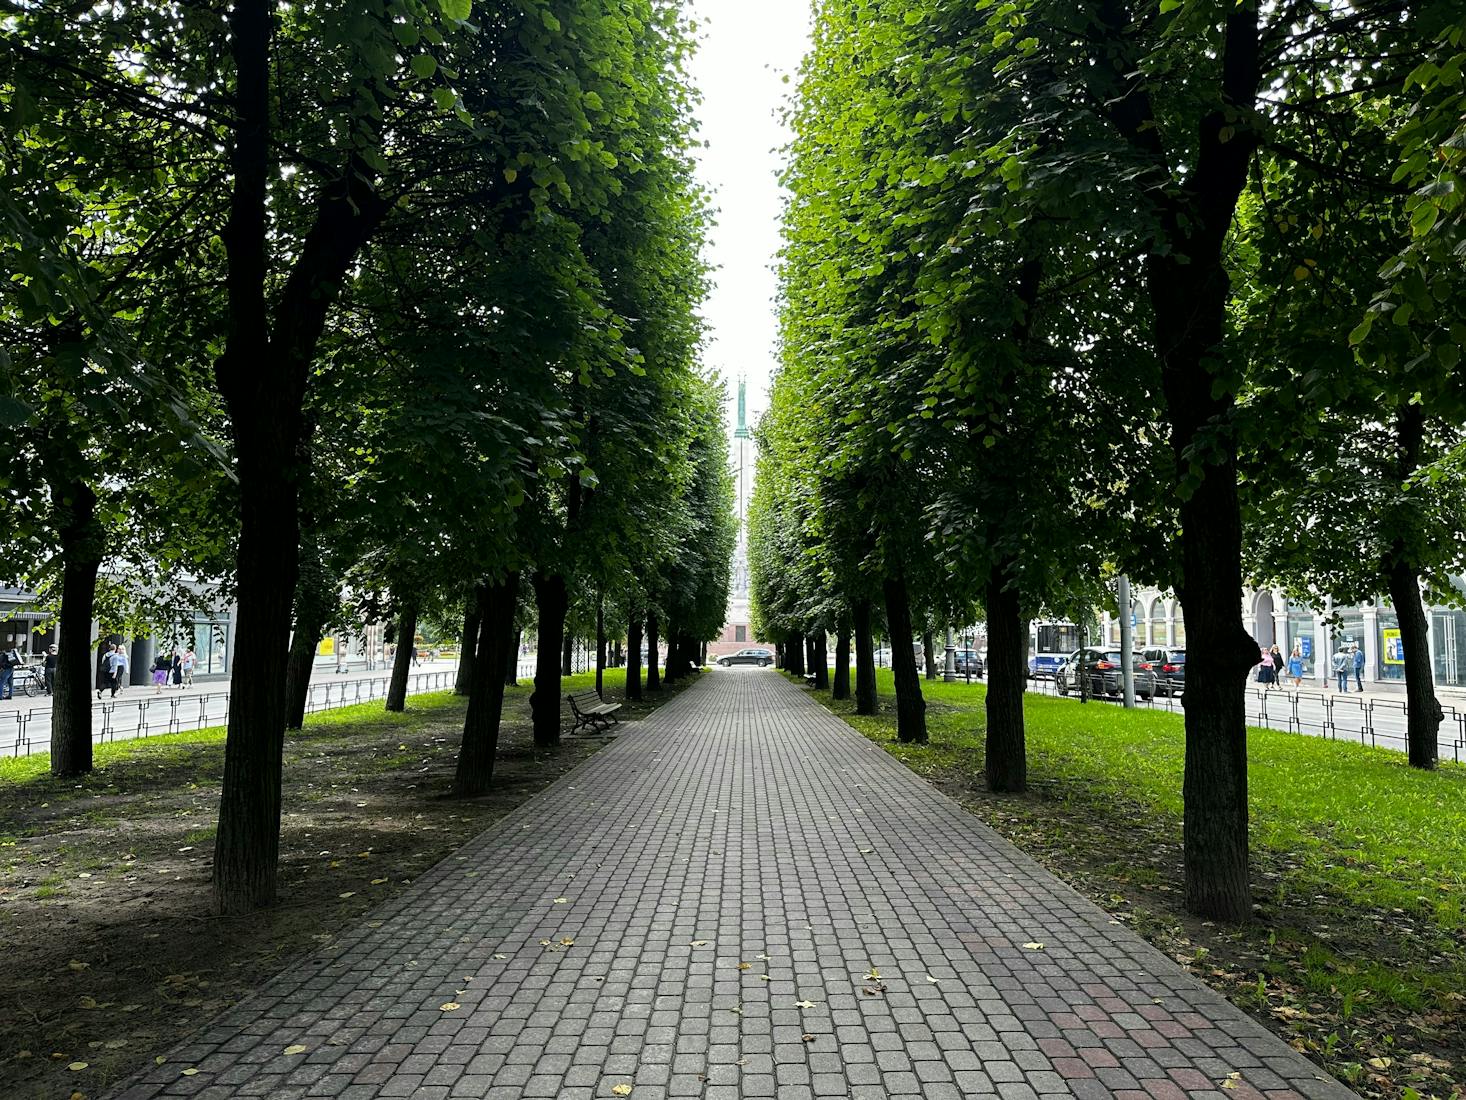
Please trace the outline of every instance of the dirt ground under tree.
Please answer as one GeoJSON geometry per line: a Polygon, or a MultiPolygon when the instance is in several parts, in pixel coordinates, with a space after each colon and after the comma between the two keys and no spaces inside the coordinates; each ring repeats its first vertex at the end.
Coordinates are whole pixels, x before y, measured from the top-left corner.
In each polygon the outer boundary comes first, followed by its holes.
{"type": "MultiPolygon", "coordinates": [[[[11,779],[0,781],[0,936],[7,959],[0,976],[0,1092],[7,1100],[95,1098],[184,1039],[298,958],[330,943],[338,933],[594,752],[602,741],[566,737],[560,751],[535,751],[530,734],[527,687],[509,691],[494,791],[479,799],[446,797],[459,743],[465,701],[450,695],[413,697],[404,715],[384,714],[377,703],[316,716],[286,740],[279,905],[260,914],[223,919],[209,912],[209,884],[224,742],[219,731],[126,743],[106,752],[97,771],[83,780],[11,779]]],[[[632,720],[676,693],[668,690],[653,703],[627,706],[622,715],[632,720]]]]}

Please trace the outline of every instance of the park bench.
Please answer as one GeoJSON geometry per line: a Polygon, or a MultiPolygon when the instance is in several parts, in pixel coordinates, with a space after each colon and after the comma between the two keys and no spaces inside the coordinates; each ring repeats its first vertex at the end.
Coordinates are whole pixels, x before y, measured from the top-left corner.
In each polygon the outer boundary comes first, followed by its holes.
{"type": "Polygon", "coordinates": [[[572,732],[587,726],[592,733],[602,732],[611,725],[619,721],[615,714],[621,707],[621,703],[607,703],[602,700],[597,691],[591,689],[586,691],[570,693],[567,698],[576,721],[572,732]]]}

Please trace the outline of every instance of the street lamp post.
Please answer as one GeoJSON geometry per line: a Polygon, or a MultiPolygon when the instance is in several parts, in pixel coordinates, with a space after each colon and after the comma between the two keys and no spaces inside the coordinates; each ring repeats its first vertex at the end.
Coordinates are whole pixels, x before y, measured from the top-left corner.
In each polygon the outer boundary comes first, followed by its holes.
{"type": "Polygon", "coordinates": [[[1133,630],[1129,578],[1122,574],[1117,578],[1117,601],[1120,615],[1121,637],[1121,657],[1123,704],[1127,708],[1135,707],[1134,678],[1132,659],[1133,630]]]}
{"type": "Polygon", "coordinates": [[[955,662],[955,647],[953,630],[950,625],[945,628],[945,654],[943,678],[944,682],[955,682],[957,678],[955,662]]]}

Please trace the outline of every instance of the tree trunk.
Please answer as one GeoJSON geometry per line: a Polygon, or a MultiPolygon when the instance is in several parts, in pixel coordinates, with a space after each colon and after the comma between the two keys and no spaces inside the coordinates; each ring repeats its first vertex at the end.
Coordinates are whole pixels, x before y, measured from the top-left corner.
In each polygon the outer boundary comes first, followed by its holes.
{"type": "Polygon", "coordinates": [[[104,538],[103,531],[95,516],[96,495],[84,482],[67,487],[71,513],[58,531],[63,561],[59,638],[51,714],[51,774],[56,777],[73,777],[91,772],[93,765],[93,746],[91,725],[93,684],[90,635],[104,538]]]}
{"type": "Polygon", "coordinates": [[[561,704],[560,693],[564,664],[565,621],[568,610],[568,596],[565,581],[562,575],[536,573],[532,579],[536,600],[538,619],[536,670],[531,700],[534,745],[543,749],[560,745],[561,721],[561,704]]]}
{"type": "Polygon", "coordinates": [[[853,626],[855,639],[856,672],[855,693],[856,713],[860,715],[874,715],[878,713],[878,706],[871,621],[871,604],[863,598],[852,603],[853,626]]]}
{"type": "Polygon", "coordinates": [[[924,743],[928,740],[925,719],[925,705],[920,686],[920,676],[912,644],[913,629],[906,582],[900,577],[883,579],[883,587],[890,638],[897,708],[897,737],[901,742],[924,743]]]}
{"type": "Polygon", "coordinates": [[[986,601],[988,640],[986,711],[985,772],[988,788],[993,792],[1016,793],[1026,791],[1026,746],[1023,701],[1026,684],[1027,633],[1016,588],[1004,587],[1010,576],[1005,562],[995,567],[988,584],[986,601]]]}
{"type": "Polygon", "coordinates": [[[481,586],[476,586],[467,598],[461,637],[459,662],[454,685],[455,694],[466,695],[470,694],[482,613],[479,603],[479,594],[481,586]]]}
{"type": "Polygon", "coordinates": [[[415,652],[415,643],[418,609],[415,601],[408,601],[402,605],[396,633],[397,645],[386,698],[386,711],[401,712],[405,709],[409,673],[415,652]]]}
{"type": "Polygon", "coordinates": [[[648,611],[646,635],[648,653],[647,660],[646,691],[652,692],[661,690],[661,679],[659,669],[659,622],[656,613],[648,611]]]}
{"type": "Polygon", "coordinates": [[[839,700],[849,699],[851,694],[849,652],[851,637],[848,616],[842,612],[837,622],[836,631],[836,642],[835,665],[832,688],[832,698],[839,700]]]}
{"type": "Polygon", "coordinates": [[[925,631],[922,636],[922,641],[925,672],[925,678],[930,681],[938,680],[938,665],[935,652],[934,634],[930,631],[925,631]]]}
{"type": "Polygon", "coordinates": [[[643,622],[639,609],[633,607],[630,611],[628,617],[626,659],[625,697],[628,701],[638,701],[642,700],[641,667],[641,656],[640,651],[643,638],[643,622]]]}
{"type": "MultiPolygon", "coordinates": [[[[273,166],[270,134],[273,7],[267,0],[236,0],[229,13],[229,45],[235,67],[229,213],[221,234],[226,256],[227,321],[223,353],[215,363],[215,378],[226,405],[234,438],[240,512],[235,591],[234,664],[213,872],[213,904],[220,913],[244,911],[274,902],[279,841],[281,760],[286,712],[285,679],[299,543],[299,472],[302,467],[303,409],[311,366],[329,310],[357,254],[393,208],[372,190],[372,174],[353,152],[337,178],[322,185],[311,224],[290,261],[287,278],[273,280],[269,262],[268,190],[273,166]],[[278,282],[272,315],[267,299],[278,282]]],[[[367,126],[363,136],[379,139],[367,126]]]]}
{"type": "Polygon", "coordinates": [[[787,670],[794,675],[802,676],[806,673],[805,656],[805,639],[803,633],[792,636],[786,643],[788,658],[787,670]]]}
{"type": "Polygon", "coordinates": [[[567,677],[573,675],[574,650],[575,640],[573,636],[565,633],[562,624],[562,637],[560,657],[562,676],[567,677]]]}
{"type": "Polygon", "coordinates": [[[505,687],[518,687],[518,674],[519,654],[522,643],[523,629],[516,627],[508,649],[505,655],[504,682],[505,687]]]}
{"type": "Polygon", "coordinates": [[[607,641],[605,632],[603,599],[598,598],[597,605],[596,628],[597,633],[596,644],[595,687],[598,696],[604,698],[603,686],[607,652],[607,641]]]}
{"type": "MultiPolygon", "coordinates": [[[[1177,593],[1187,624],[1186,742],[1184,855],[1187,909],[1200,916],[1242,921],[1251,915],[1247,823],[1246,734],[1243,683],[1258,654],[1241,621],[1241,522],[1237,484],[1236,439],[1231,428],[1236,393],[1218,380],[1229,376],[1224,343],[1230,286],[1223,259],[1239,196],[1245,185],[1260,135],[1248,122],[1262,83],[1262,46],[1258,5],[1237,5],[1228,12],[1214,72],[1205,74],[1217,97],[1195,132],[1195,154],[1185,166],[1171,162],[1149,93],[1142,89],[1114,97],[1103,105],[1111,122],[1157,177],[1146,188],[1154,203],[1157,245],[1145,259],[1145,273],[1177,482],[1185,489],[1179,507],[1181,557],[1177,593]]],[[[1118,85],[1128,83],[1134,19],[1120,4],[1105,3],[1090,24],[1095,63],[1118,85]]]]}
{"type": "Polygon", "coordinates": [[[287,660],[285,692],[287,705],[285,729],[300,730],[303,724],[317,649],[322,636],[326,614],[319,604],[300,590],[298,585],[296,618],[287,660]]]}
{"type": "Polygon", "coordinates": [[[1432,665],[1428,645],[1428,622],[1421,600],[1418,574],[1404,558],[1397,544],[1388,569],[1389,592],[1397,615],[1403,652],[1407,706],[1407,745],[1409,766],[1434,771],[1438,762],[1438,731],[1444,715],[1434,690],[1432,665]]]}
{"type": "Polygon", "coordinates": [[[827,638],[825,630],[821,627],[813,637],[812,670],[815,678],[814,687],[818,690],[828,690],[830,683],[828,663],[827,638]]]}
{"type": "Polygon", "coordinates": [[[663,675],[664,682],[668,684],[675,683],[681,676],[685,669],[685,665],[680,656],[680,647],[681,637],[678,626],[673,622],[669,621],[667,634],[668,648],[663,675]]]}
{"type": "Polygon", "coordinates": [[[480,586],[478,601],[482,611],[476,650],[479,657],[474,663],[461,747],[452,792],[460,796],[473,796],[484,793],[491,784],[497,751],[505,688],[504,677],[500,673],[513,642],[519,580],[518,573],[511,573],[501,584],[480,586]]]}

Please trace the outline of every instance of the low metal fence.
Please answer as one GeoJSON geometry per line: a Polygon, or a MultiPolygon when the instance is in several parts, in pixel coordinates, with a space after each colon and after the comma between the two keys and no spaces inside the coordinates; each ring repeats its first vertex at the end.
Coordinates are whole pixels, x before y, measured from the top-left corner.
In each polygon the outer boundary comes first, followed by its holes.
{"type": "MultiPolygon", "coordinates": [[[[1260,727],[1403,751],[1407,748],[1408,703],[1404,698],[1367,697],[1363,695],[1249,686],[1245,693],[1248,723],[1260,727]]],[[[1460,762],[1466,758],[1466,712],[1443,702],[1444,718],[1438,730],[1438,749],[1442,758],[1460,762]]],[[[1168,694],[1136,699],[1136,707],[1182,711],[1181,696],[1168,694]]],[[[1056,696],[1056,683],[1051,679],[1029,680],[1029,691],[1056,696]]],[[[1118,699],[1108,696],[1091,696],[1094,702],[1119,703],[1118,699]]]]}
{"type": "MultiPolygon", "coordinates": [[[[195,730],[228,724],[230,692],[154,694],[141,698],[116,698],[93,704],[93,736],[96,744],[195,730]]],[[[51,706],[41,706],[0,713],[0,754],[18,757],[50,750],[51,706]]],[[[307,695],[306,712],[312,713],[385,698],[390,676],[313,684],[307,695]]],[[[408,695],[452,689],[456,673],[452,670],[409,674],[408,695]]]]}

